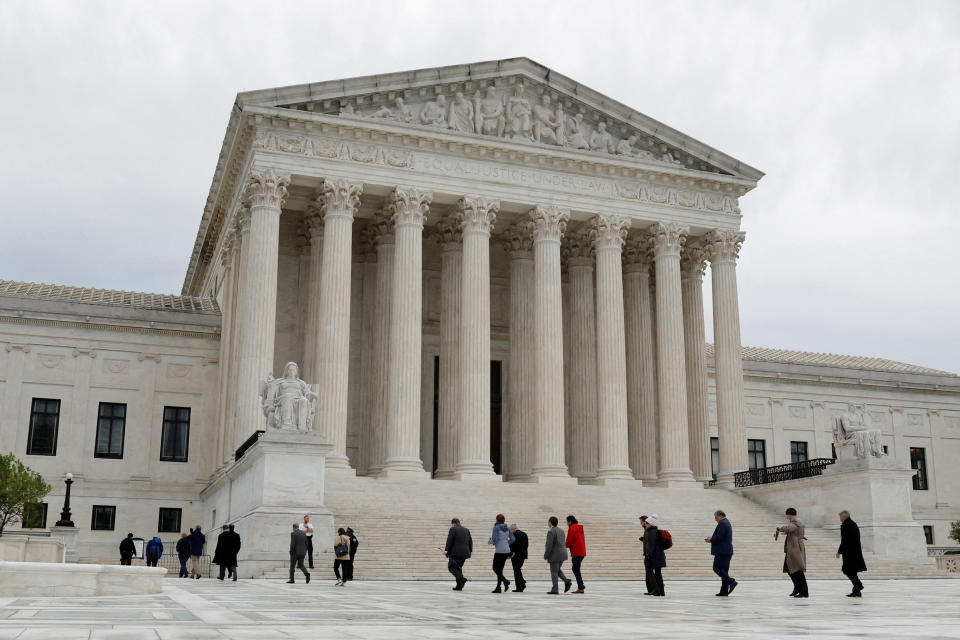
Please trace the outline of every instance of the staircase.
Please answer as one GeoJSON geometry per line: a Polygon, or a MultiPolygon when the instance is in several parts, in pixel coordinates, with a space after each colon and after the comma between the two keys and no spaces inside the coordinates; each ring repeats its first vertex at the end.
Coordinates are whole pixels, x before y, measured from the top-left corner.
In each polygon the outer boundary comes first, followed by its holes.
{"type": "MultiPolygon", "coordinates": [[[[444,545],[451,517],[457,517],[472,533],[475,553],[465,566],[465,574],[475,580],[494,580],[491,568],[494,549],[486,544],[498,512],[530,535],[530,556],[524,568],[529,579],[547,579],[547,569],[542,553],[549,515],[556,515],[564,529],[567,514],[574,514],[585,529],[587,550],[583,568],[585,580],[639,580],[644,576],[639,515],[658,513],[661,527],[670,530],[675,544],[667,553],[667,580],[715,579],[708,545],[702,541],[714,531],[713,511],[723,509],[733,525],[735,553],[730,573],[739,578],[777,578],[782,576],[783,542],[773,540],[774,527],[785,522],[785,517],[722,489],[668,489],[624,486],[554,485],[490,482],[376,480],[363,477],[336,477],[327,477],[326,501],[335,518],[335,527],[353,527],[360,543],[354,570],[357,580],[449,580],[445,559],[437,548],[444,545]]],[[[811,579],[845,579],[834,556],[839,543],[839,532],[807,527],[807,576],[811,579]]],[[[866,552],[867,579],[951,577],[932,565],[919,565],[878,558],[866,552]]],[[[332,573],[333,553],[315,549],[316,571],[332,573]]],[[[264,573],[263,578],[287,578],[287,566],[264,573]]],[[[508,562],[506,575],[512,576],[508,562]]]]}

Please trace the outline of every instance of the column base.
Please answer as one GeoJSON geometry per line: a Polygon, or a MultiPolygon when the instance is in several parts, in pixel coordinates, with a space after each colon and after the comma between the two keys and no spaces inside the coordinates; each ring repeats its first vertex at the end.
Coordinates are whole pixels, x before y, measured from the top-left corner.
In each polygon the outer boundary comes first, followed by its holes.
{"type": "Polygon", "coordinates": [[[635,480],[631,470],[627,467],[612,467],[599,469],[596,477],[598,481],[616,481],[618,480],[631,482],[635,480]]]}
{"type": "Polygon", "coordinates": [[[655,486],[661,488],[692,489],[703,489],[704,487],[703,483],[697,481],[691,476],[685,477],[662,477],[657,481],[655,486]]]}
{"type": "Polygon", "coordinates": [[[438,480],[451,480],[455,479],[454,474],[455,472],[451,470],[442,470],[444,471],[437,470],[433,475],[433,479],[438,480]]]}
{"type": "Polygon", "coordinates": [[[629,477],[614,476],[608,477],[599,477],[599,476],[590,483],[596,486],[628,486],[632,488],[640,488],[644,485],[643,481],[629,477]]]}
{"type": "Polygon", "coordinates": [[[570,476],[564,467],[549,467],[547,468],[534,468],[526,482],[540,484],[555,484],[578,485],[578,479],[570,476]]]}
{"type": "Polygon", "coordinates": [[[504,481],[501,475],[494,474],[491,469],[491,472],[469,471],[458,471],[454,473],[452,479],[456,480],[465,481],[499,482],[504,481]]]}
{"type": "Polygon", "coordinates": [[[326,458],[326,470],[343,470],[352,469],[348,456],[342,455],[328,454],[326,458]]]}
{"type": "Polygon", "coordinates": [[[727,489],[734,489],[735,485],[734,472],[722,472],[718,473],[717,480],[714,486],[718,488],[727,489]]]}
{"type": "Polygon", "coordinates": [[[385,463],[378,477],[381,479],[431,479],[431,474],[423,469],[422,462],[417,458],[399,458],[395,459],[388,459],[385,463]]]}
{"type": "Polygon", "coordinates": [[[346,467],[327,467],[326,471],[328,475],[340,477],[357,477],[357,471],[353,468],[348,466],[346,467]]]}
{"type": "Polygon", "coordinates": [[[504,476],[504,482],[513,482],[520,483],[529,482],[531,477],[530,474],[514,474],[510,475],[504,476]]]}

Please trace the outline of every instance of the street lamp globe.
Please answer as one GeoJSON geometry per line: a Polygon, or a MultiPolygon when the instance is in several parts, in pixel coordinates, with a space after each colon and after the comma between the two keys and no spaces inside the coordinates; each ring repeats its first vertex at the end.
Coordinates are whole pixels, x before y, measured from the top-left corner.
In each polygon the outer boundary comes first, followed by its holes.
{"type": "Polygon", "coordinates": [[[73,478],[73,474],[69,472],[65,474],[65,479],[68,480],[72,480],[73,478]]]}

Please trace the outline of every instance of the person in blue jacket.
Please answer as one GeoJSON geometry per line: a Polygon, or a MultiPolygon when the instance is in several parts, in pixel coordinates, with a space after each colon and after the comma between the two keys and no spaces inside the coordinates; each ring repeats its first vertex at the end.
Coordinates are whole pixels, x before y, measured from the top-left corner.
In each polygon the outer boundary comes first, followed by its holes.
{"type": "Polygon", "coordinates": [[[163,551],[163,545],[160,537],[154,537],[146,544],[145,554],[147,566],[156,567],[159,559],[162,555],[163,551]]]}
{"type": "Polygon", "coordinates": [[[190,578],[201,579],[200,564],[201,556],[203,556],[205,541],[205,536],[201,531],[201,527],[198,525],[192,529],[190,535],[188,536],[190,549],[190,578]]]}
{"type": "Polygon", "coordinates": [[[721,579],[722,583],[720,592],[716,596],[726,597],[733,591],[738,584],[736,580],[730,577],[728,572],[733,553],[732,532],[732,526],[723,510],[717,510],[714,515],[717,524],[712,537],[705,538],[705,542],[710,543],[711,547],[711,553],[714,557],[713,570],[721,579]]]}

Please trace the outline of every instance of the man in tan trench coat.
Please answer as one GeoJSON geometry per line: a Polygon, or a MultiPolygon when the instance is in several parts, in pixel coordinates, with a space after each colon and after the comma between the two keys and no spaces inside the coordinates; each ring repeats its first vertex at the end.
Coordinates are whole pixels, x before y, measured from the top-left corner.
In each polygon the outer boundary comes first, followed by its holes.
{"type": "Polygon", "coordinates": [[[808,588],[804,573],[806,566],[806,558],[804,538],[805,526],[797,517],[797,510],[791,507],[785,510],[790,523],[776,527],[775,541],[781,532],[785,534],[784,546],[785,558],[783,571],[788,574],[793,582],[794,589],[790,596],[794,597],[805,598],[809,597],[808,588]]]}

